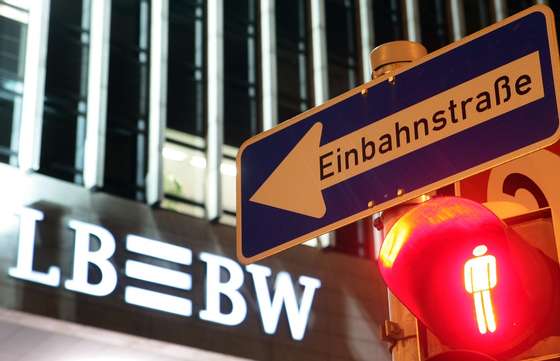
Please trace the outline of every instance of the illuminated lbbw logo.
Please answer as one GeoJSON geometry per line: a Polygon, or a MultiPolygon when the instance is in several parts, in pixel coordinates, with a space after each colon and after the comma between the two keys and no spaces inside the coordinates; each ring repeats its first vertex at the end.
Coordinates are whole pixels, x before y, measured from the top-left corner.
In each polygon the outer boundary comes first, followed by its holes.
{"type": "Polygon", "coordinates": [[[481,334],[496,331],[496,320],[493,308],[490,290],[496,286],[497,282],[497,272],[496,259],[494,256],[486,254],[488,250],[485,245],[478,245],[472,252],[475,257],[468,260],[464,266],[464,276],[465,288],[468,293],[473,295],[476,316],[478,328],[481,334]]]}

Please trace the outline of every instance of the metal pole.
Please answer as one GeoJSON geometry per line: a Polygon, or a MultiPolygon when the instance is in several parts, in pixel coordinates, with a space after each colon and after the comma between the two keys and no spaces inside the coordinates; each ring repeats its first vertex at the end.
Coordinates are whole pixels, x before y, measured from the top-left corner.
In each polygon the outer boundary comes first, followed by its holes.
{"type": "Polygon", "coordinates": [[[462,39],[465,35],[466,31],[465,26],[464,7],[463,0],[450,0],[450,9],[452,24],[452,30],[453,40],[456,41],[462,39]]]}
{"type": "Polygon", "coordinates": [[[325,8],[324,0],[311,0],[311,22],[312,42],[313,64],[314,94],[314,105],[319,105],[328,100],[328,77],[327,60],[326,37],[325,8]]]}
{"type": "Polygon", "coordinates": [[[277,101],[278,97],[277,90],[277,62],[275,20],[275,0],[260,0],[261,22],[261,57],[262,95],[263,117],[263,130],[268,130],[277,124],[278,120],[278,106],[277,101]]]}
{"type": "Polygon", "coordinates": [[[406,23],[407,36],[408,40],[417,42],[421,41],[420,21],[419,12],[419,5],[418,0],[405,0],[404,3],[405,5],[406,23]]]}
{"type": "MultiPolygon", "coordinates": [[[[396,69],[405,65],[426,55],[427,51],[425,47],[419,43],[411,41],[395,41],[380,45],[373,50],[370,54],[371,67],[373,70],[372,78],[376,78],[384,75],[388,75],[396,69]]],[[[393,348],[392,359],[396,361],[420,360],[421,353],[418,343],[418,331],[416,319],[388,290],[388,301],[389,317],[391,321],[396,323],[402,330],[402,336],[416,335],[416,338],[407,338],[400,340],[394,340],[395,344],[393,348]]],[[[382,221],[382,232],[374,232],[375,243],[380,243],[379,236],[384,238],[396,220],[407,210],[416,204],[424,201],[430,197],[422,196],[395,207],[384,211],[380,218],[378,214],[373,217],[382,221]]],[[[396,192],[404,192],[404,190],[399,190],[396,192]]]]}
{"type": "Polygon", "coordinates": [[[361,47],[363,77],[364,81],[370,77],[372,73],[370,66],[367,61],[370,50],[373,46],[374,43],[373,38],[374,33],[373,28],[373,21],[372,2],[367,0],[360,0],[359,5],[359,14],[361,37],[361,47]]]}
{"type": "Polygon", "coordinates": [[[39,170],[41,139],[46,71],[46,62],[50,1],[33,2],[29,10],[29,18],[25,57],[25,67],[21,119],[18,144],[18,154],[19,168],[25,171],[39,170]]]}
{"type": "Polygon", "coordinates": [[[151,19],[150,79],[149,102],[150,100],[149,114],[148,155],[148,171],[146,179],[146,196],[148,204],[155,204],[159,202],[163,199],[163,163],[162,155],[166,125],[166,110],[167,104],[166,100],[167,84],[168,40],[168,18],[169,0],[152,0],[151,19]]]}
{"type": "MultiPolygon", "coordinates": [[[[326,37],[326,25],[325,0],[310,0],[311,35],[312,39],[313,83],[314,105],[317,106],[327,101],[329,97],[328,80],[327,52],[326,37]]],[[[312,240],[310,244],[315,244],[322,248],[332,243],[332,233],[319,236],[316,240],[312,240]]]]}
{"type": "Polygon", "coordinates": [[[224,98],[223,88],[224,80],[223,47],[224,36],[223,27],[223,0],[212,0],[207,2],[207,71],[208,75],[207,88],[207,127],[206,150],[205,204],[206,218],[214,221],[221,216],[222,210],[221,179],[220,168],[222,159],[224,98]]]}
{"type": "Polygon", "coordinates": [[[106,117],[107,107],[110,39],[111,0],[98,0],[92,2],[91,15],[89,61],[86,135],[84,147],[84,184],[86,188],[91,189],[99,188],[103,185],[104,173],[106,117]]]}
{"type": "Polygon", "coordinates": [[[428,53],[426,49],[422,44],[412,41],[400,40],[383,44],[375,48],[370,54],[370,60],[373,71],[373,78],[389,73],[402,66],[422,57],[428,53]]]}
{"type": "Polygon", "coordinates": [[[495,17],[495,21],[499,21],[504,19],[507,15],[506,5],[505,0],[494,0],[493,3],[495,17]]]}

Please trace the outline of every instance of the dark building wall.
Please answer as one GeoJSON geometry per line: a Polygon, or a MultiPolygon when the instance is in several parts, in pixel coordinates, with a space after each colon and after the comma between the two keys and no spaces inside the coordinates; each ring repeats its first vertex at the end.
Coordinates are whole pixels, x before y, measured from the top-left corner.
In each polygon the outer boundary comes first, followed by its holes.
{"type": "MultiPolygon", "coordinates": [[[[273,278],[281,271],[288,271],[295,286],[300,275],[318,278],[322,284],[314,297],[307,330],[302,341],[295,341],[291,338],[286,315],[282,313],[276,334],[271,336],[264,333],[258,310],[253,283],[249,274],[245,271],[245,280],[241,290],[248,307],[247,319],[238,326],[230,327],[200,320],[198,313],[204,306],[205,264],[199,260],[199,252],[207,252],[234,259],[234,231],[232,227],[211,224],[204,221],[162,210],[155,210],[145,206],[101,193],[91,193],[79,187],[39,175],[21,175],[8,166],[0,166],[0,173],[3,179],[10,177],[23,185],[11,191],[17,201],[6,204],[6,210],[12,212],[19,206],[26,206],[44,212],[46,218],[37,225],[34,269],[45,273],[51,265],[60,266],[62,275],[61,286],[51,287],[7,276],[7,269],[16,265],[19,219],[15,216],[11,216],[0,234],[1,253],[0,264],[0,306],[93,326],[259,360],[372,360],[390,360],[388,349],[378,338],[378,327],[387,317],[386,292],[374,263],[333,252],[327,252],[307,247],[299,247],[260,263],[271,268],[273,278]],[[67,226],[71,219],[98,225],[108,230],[116,240],[117,250],[111,261],[119,273],[117,288],[109,296],[99,297],[72,292],[64,288],[64,281],[72,277],[74,242],[74,231],[67,226]],[[181,270],[192,275],[193,291],[179,291],[128,278],[124,275],[125,259],[133,259],[168,267],[166,263],[125,251],[124,240],[129,233],[189,248],[193,253],[193,266],[181,266],[181,270]],[[134,285],[191,299],[193,303],[193,317],[179,316],[126,304],[123,299],[124,285],[134,285]]],[[[92,283],[99,280],[100,274],[94,265],[90,265],[89,276],[92,283]]]]}

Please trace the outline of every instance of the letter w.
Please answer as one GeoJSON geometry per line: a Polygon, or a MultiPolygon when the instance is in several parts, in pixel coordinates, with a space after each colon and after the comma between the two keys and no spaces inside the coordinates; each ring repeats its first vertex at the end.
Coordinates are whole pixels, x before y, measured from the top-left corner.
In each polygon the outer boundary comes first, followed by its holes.
{"type": "Polygon", "coordinates": [[[314,295],[316,290],[321,286],[321,282],[317,279],[305,276],[300,276],[298,280],[300,285],[304,287],[299,307],[297,301],[295,292],[290,275],[285,272],[280,272],[276,277],[274,288],[274,293],[271,299],[267,278],[271,276],[271,269],[264,266],[253,264],[246,267],[248,272],[252,274],[259,309],[264,329],[267,334],[274,334],[277,328],[282,306],[285,305],[290,331],[294,340],[302,340],[305,332],[314,295]]]}

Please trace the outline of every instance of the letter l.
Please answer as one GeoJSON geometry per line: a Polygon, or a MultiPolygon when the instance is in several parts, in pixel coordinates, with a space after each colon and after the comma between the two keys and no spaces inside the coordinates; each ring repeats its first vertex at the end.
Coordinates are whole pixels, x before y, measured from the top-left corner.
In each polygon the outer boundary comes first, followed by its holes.
{"type": "Polygon", "coordinates": [[[60,282],[60,269],[55,266],[50,266],[47,273],[37,272],[32,269],[33,264],[34,244],[36,232],[36,222],[44,219],[44,212],[29,208],[22,208],[16,213],[20,216],[19,237],[17,263],[16,267],[9,267],[8,274],[13,277],[54,287],[58,286],[60,282]]]}

